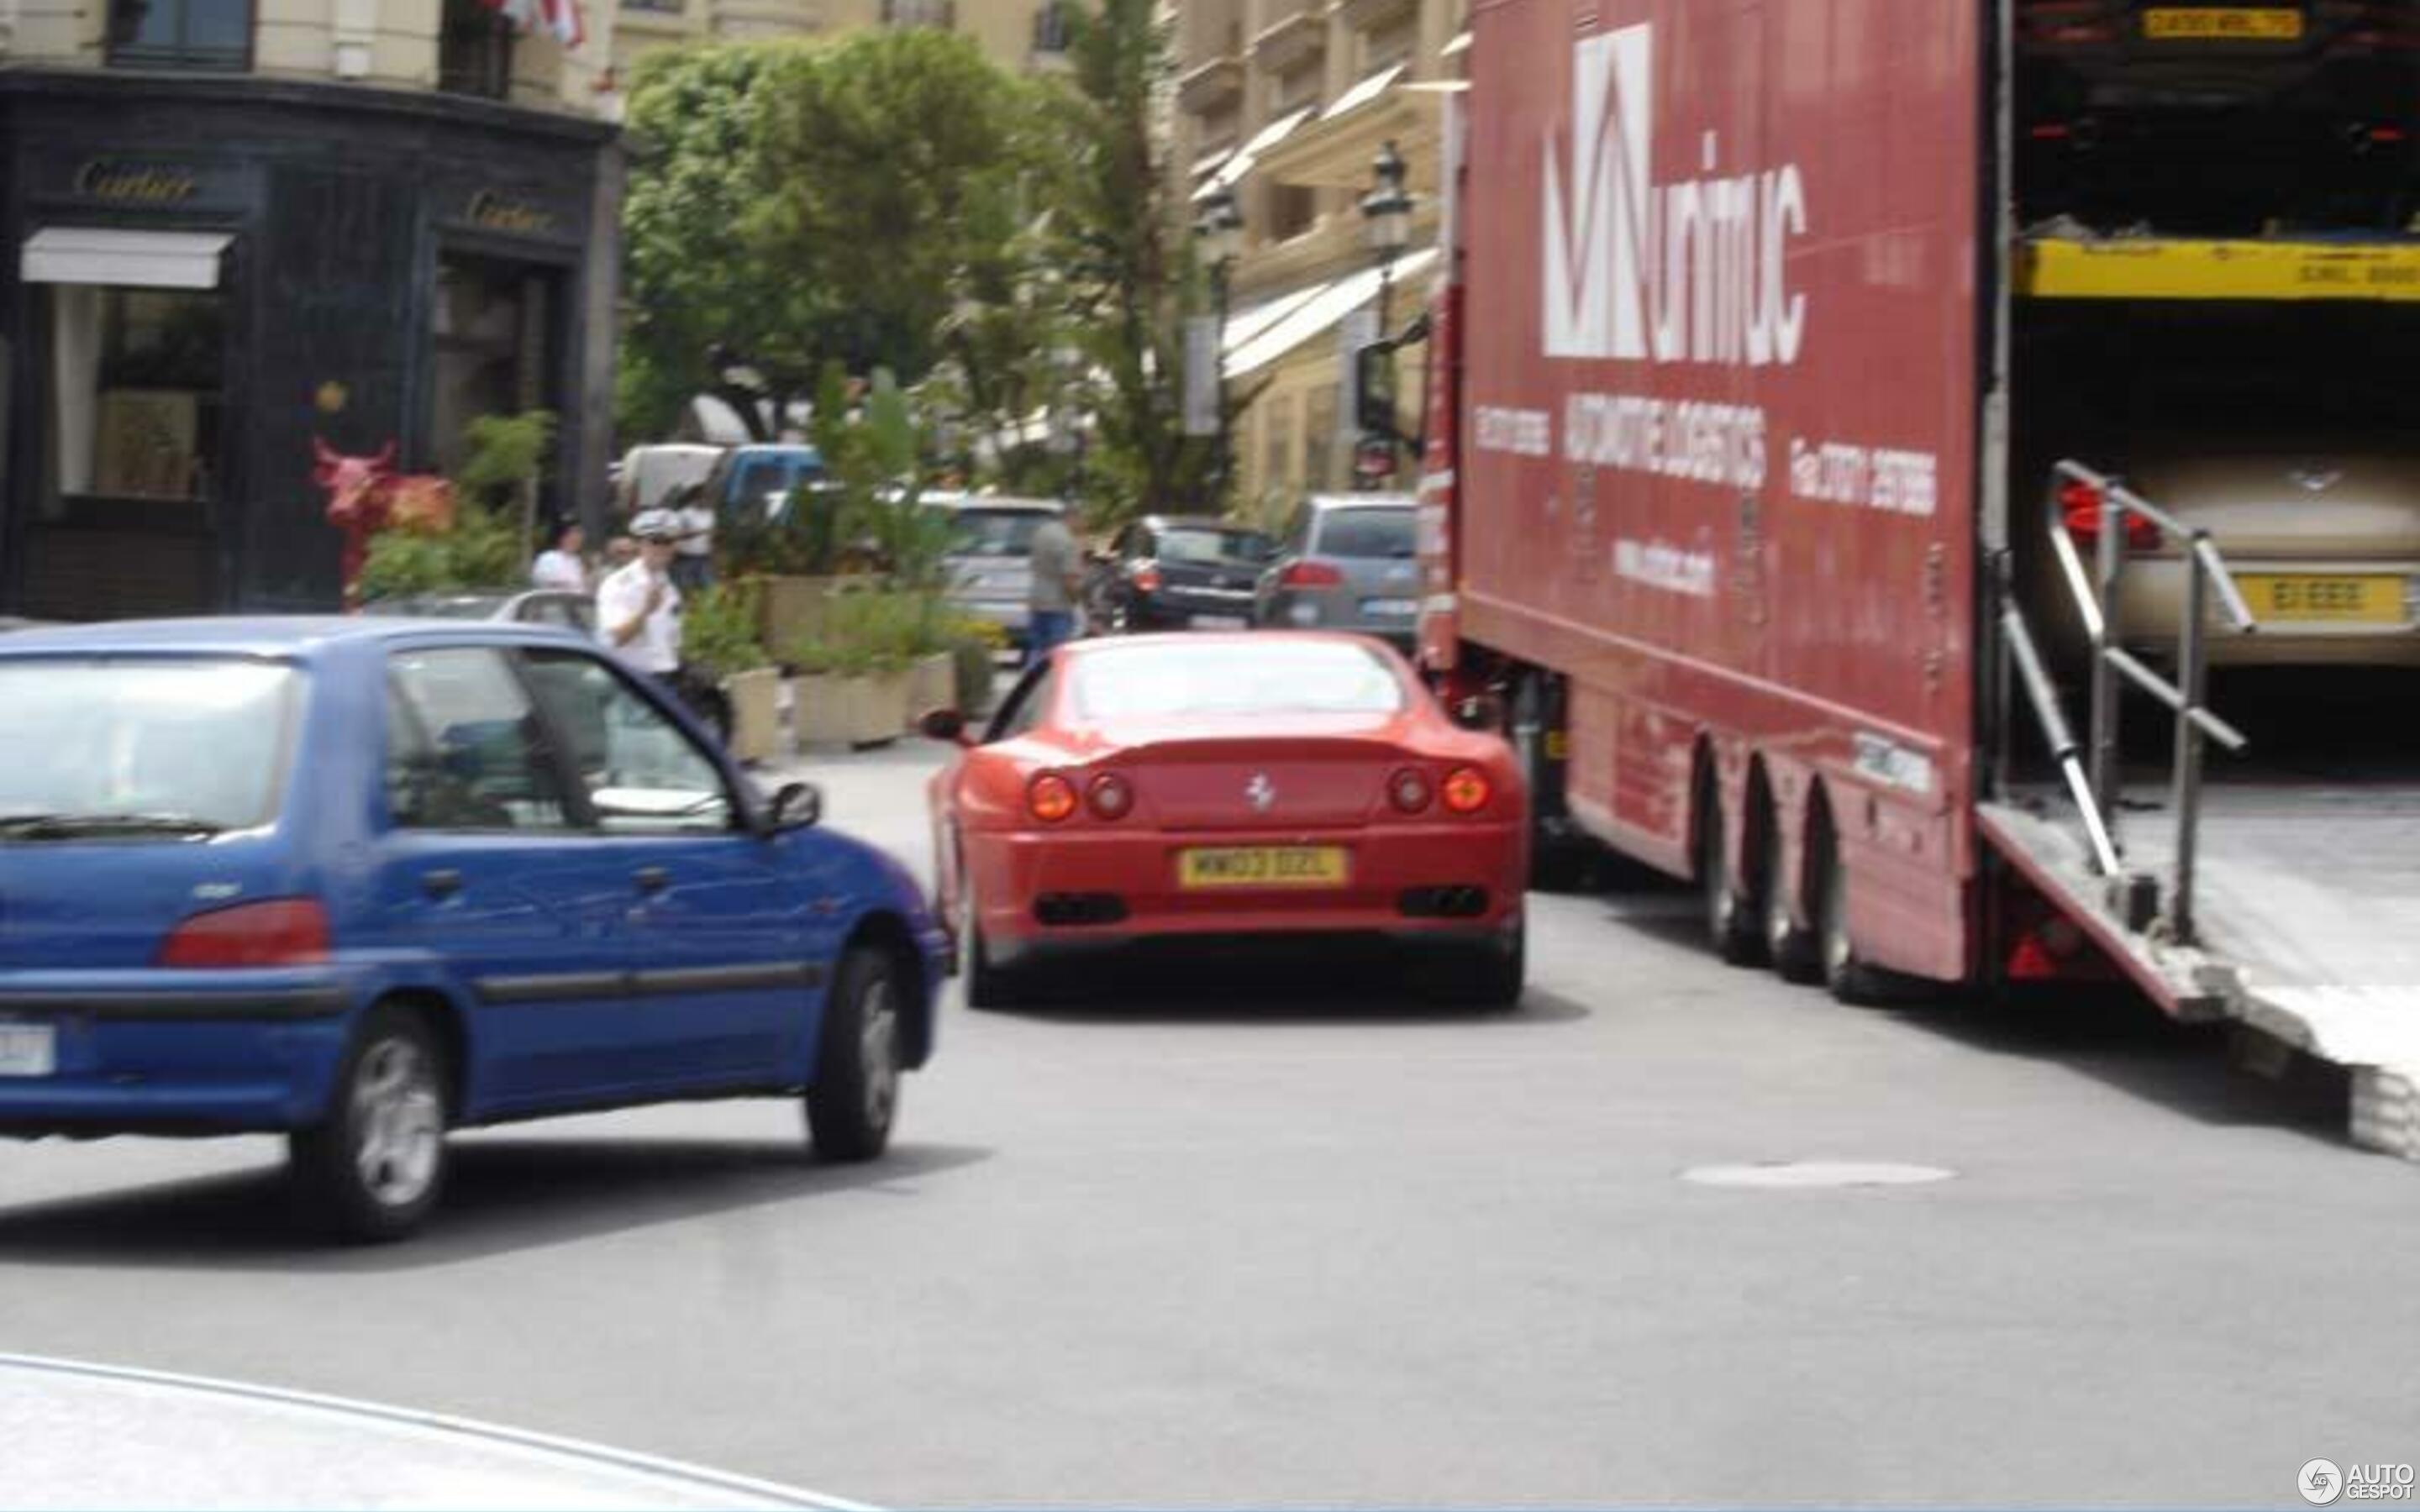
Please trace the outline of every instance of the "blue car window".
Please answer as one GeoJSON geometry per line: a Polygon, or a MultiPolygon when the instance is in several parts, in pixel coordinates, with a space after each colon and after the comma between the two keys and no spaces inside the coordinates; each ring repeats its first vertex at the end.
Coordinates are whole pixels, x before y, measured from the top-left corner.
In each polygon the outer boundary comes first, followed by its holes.
{"type": "Polygon", "coordinates": [[[386,789],[391,821],[400,828],[511,830],[568,828],[571,820],[556,770],[546,749],[535,709],[500,652],[469,648],[398,652],[390,656],[387,695],[386,789]]]}
{"type": "Polygon", "coordinates": [[[574,652],[533,651],[526,657],[533,686],[576,753],[576,769],[598,825],[615,833],[687,833],[725,831],[733,826],[736,813],[718,765],[675,724],[635,690],[622,674],[600,658],[574,652]]]}

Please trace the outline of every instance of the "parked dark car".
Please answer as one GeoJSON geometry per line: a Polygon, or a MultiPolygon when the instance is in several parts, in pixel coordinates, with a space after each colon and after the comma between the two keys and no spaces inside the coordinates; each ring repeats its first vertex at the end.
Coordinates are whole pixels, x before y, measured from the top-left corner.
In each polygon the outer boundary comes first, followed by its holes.
{"type": "Polygon", "coordinates": [[[1229,521],[1204,517],[1150,516],[1130,523],[1120,532],[1097,566],[1090,606],[1095,627],[1113,633],[1187,628],[1239,629],[1249,626],[1258,578],[1276,548],[1266,533],[1229,521]]]}
{"type": "Polygon", "coordinates": [[[2254,234],[2269,224],[2398,229],[2412,210],[2410,187],[2414,131],[2420,129],[2420,0],[2017,0],[2016,42],[2020,199],[2028,221],[2066,213],[2103,230],[2144,222],[2170,233],[2254,234]]]}

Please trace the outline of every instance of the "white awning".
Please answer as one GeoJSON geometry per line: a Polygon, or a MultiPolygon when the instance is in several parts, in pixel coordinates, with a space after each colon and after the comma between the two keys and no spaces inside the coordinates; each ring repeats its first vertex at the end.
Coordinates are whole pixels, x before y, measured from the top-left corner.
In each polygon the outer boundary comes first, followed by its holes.
{"type": "Polygon", "coordinates": [[[219,285],[221,255],[233,239],[230,234],[65,227],[38,229],[22,246],[20,277],[27,283],[206,289],[219,285]]]}
{"type": "Polygon", "coordinates": [[[1317,106],[1306,106],[1271,122],[1236,150],[1211,177],[1194,191],[1191,198],[1196,201],[1205,198],[1214,189],[1231,186],[1250,171],[1260,155],[1272,147],[1316,114],[1317,106]]]}
{"type": "Polygon", "coordinates": [[[1468,51],[1472,43],[1472,33],[1466,29],[1458,33],[1445,44],[1440,53],[1440,57],[1455,57],[1468,51]]]}
{"type": "Polygon", "coordinates": [[[1217,170],[1233,157],[1236,149],[1231,147],[1201,155],[1192,164],[1189,171],[1191,177],[1199,178],[1217,170]]]}
{"type": "MultiPolygon", "coordinates": [[[[1244,341],[1228,343],[1224,372],[1229,378],[1244,376],[1279,360],[1337,325],[1351,312],[1375,301],[1382,281],[1379,270],[1368,268],[1318,288],[1244,341]]],[[[1437,262],[1438,252],[1433,247],[1397,258],[1388,276],[1396,285],[1410,285],[1437,262]]],[[[1417,285],[1401,307],[1407,313],[1420,297],[1417,285]]]]}
{"type": "Polygon", "coordinates": [[[1329,285],[1317,284],[1234,311],[1229,316],[1224,329],[1222,351],[1232,353],[1270,327],[1321,294],[1329,285]]]}
{"type": "Polygon", "coordinates": [[[1328,105],[1322,115],[1323,121],[1336,119],[1374,100],[1406,71],[1405,64],[1397,63],[1361,80],[1328,105]]]}

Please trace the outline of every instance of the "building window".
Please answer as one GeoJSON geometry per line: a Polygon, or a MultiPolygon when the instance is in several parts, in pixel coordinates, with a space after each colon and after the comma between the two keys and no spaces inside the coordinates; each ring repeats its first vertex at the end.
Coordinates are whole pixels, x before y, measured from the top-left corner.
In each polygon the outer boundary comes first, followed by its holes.
{"type": "Polygon", "coordinates": [[[239,70],[249,68],[253,23],[253,0],[112,0],[109,15],[109,60],[116,66],[239,70]]]}
{"type": "Polygon", "coordinates": [[[512,75],[513,35],[510,22],[501,13],[474,0],[444,0],[442,28],[440,40],[439,86],[443,91],[500,100],[509,97],[512,75]]]}
{"type": "Polygon", "coordinates": [[[1339,393],[1334,387],[1321,387],[1308,394],[1301,475],[1305,491],[1323,492],[1335,487],[1335,465],[1341,446],[1337,430],[1339,393]]]}
{"type": "Polygon", "coordinates": [[[225,305],[217,291],[53,285],[55,453],[54,509],[67,499],[79,497],[186,502],[204,502],[215,497],[225,387],[225,305]]]}
{"type": "Polygon", "coordinates": [[[621,0],[620,8],[626,11],[679,16],[687,9],[685,0],[621,0]]]}
{"type": "Polygon", "coordinates": [[[1317,218],[1317,194],[1313,187],[1281,184],[1271,187],[1269,202],[1268,235],[1270,241],[1283,241],[1307,233],[1314,227],[1317,218]]]}
{"type": "Polygon", "coordinates": [[[894,27],[932,27],[941,29],[954,29],[955,23],[955,0],[883,0],[882,18],[885,25],[894,27]]]}
{"type": "Polygon", "coordinates": [[[1068,10],[1059,0],[1049,0],[1035,13],[1033,24],[1033,52],[1039,54],[1057,54],[1066,53],[1071,41],[1071,30],[1068,10]]]}

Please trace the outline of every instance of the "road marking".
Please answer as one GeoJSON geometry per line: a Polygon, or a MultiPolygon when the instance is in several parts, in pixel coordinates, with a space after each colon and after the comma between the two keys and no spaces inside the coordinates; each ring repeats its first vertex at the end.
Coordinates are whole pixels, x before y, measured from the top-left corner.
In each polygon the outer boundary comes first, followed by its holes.
{"type": "Polygon", "coordinates": [[[168,1387],[339,1413],[512,1445],[693,1483],[705,1487],[824,1512],[879,1512],[871,1504],[628,1450],[442,1413],[408,1409],[322,1394],[147,1369],[0,1351],[0,1366],[168,1387]]]}

